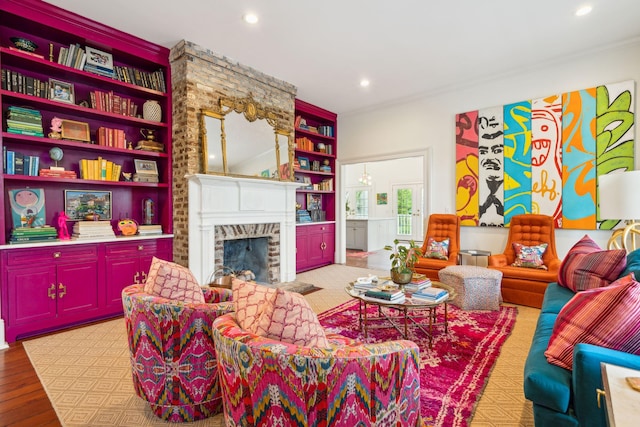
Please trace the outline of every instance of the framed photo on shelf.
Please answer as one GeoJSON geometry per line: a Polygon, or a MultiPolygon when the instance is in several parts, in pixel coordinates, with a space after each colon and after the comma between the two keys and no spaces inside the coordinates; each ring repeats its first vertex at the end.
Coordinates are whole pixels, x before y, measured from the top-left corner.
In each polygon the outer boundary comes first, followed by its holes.
{"type": "Polygon", "coordinates": [[[300,165],[300,169],[309,170],[310,168],[310,166],[309,159],[305,157],[298,157],[298,160],[300,165]]]}
{"type": "Polygon", "coordinates": [[[51,78],[49,79],[50,95],[51,100],[73,104],[75,103],[74,98],[74,85],[71,83],[65,82],[51,78]]]}
{"type": "Polygon", "coordinates": [[[86,46],[86,65],[88,65],[108,70],[113,70],[114,67],[113,62],[113,57],[111,53],[104,52],[89,46],[86,46]]]}
{"type": "Polygon", "coordinates": [[[321,210],[322,208],[322,196],[319,194],[307,194],[307,210],[321,210]]]}
{"type": "Polygon", "coordinates": [[[70,120],[62,119],[61,122],[61,135],[63,139],[81,141],[86,142],[90,142],[90,131],[89,124],[87,123],[70,120]]]}
{"type": "Polygon", "coordinates": [[[138,174],[154,175],[158,175],[158,170],[156,161],[150,160],[134,159],[135,171],[138,174]]]}
{"type": "Polygon", "coordinates": [[[112,220],[112,191],[80,190],[65,190],[64,197],[64,202],[65,212],[69,220],[84,220],[85,216],[89,214],[98,214],[100,220],[112,220]]]}
{"type": "Polygon", "coordinates": [[[312,177],[306,176],[303,177],[303,181],[307,186],[311,186],[312,185],[311,178],[312,177]]]}
{"type": "Polygon", "coordinates": [[[315,171],[319,171],[320,169],[320,162],[318,160],[314,160],[312,163],[312,170],[315,171]]]}

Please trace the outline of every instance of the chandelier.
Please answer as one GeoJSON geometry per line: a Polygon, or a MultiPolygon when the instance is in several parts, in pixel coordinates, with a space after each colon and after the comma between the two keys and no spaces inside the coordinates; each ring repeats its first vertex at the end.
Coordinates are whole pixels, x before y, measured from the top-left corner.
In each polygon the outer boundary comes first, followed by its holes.
{"type": "Polygon", "coordinates": [[[364,171],[362,175],[358,180],[362,185],[364,185],[368,186],[372,184],[372,180],[371,175],[368,174],[366,168],[366,163],[364,166],[364,171]]]}

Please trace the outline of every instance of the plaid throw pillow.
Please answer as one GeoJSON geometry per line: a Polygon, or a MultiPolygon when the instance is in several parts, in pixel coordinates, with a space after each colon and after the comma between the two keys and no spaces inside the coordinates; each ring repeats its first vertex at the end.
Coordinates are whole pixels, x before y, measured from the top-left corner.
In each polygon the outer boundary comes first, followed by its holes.
{"type": "Polygon", "coordinates": [[[560,267],[558,277],[558,283],[562,286],[572,290],[575,292],[606,286],[617,279],[626,266],[626,250],[603,250],[587,235],[586,235],[571,248],[565,257],[560,267]]]}
{"type": "Polygon", "coordinates": [[[536,246],[527,246],[514,242],[513,246],[516,256],[515,262],[511,266],[542,269],[547,270],[547,268],[544,264],[542,257],[548,246],[547,242],[536,246]]]}
{"type": "Polygon", "coordinates": [[[450,240],[447,238],[441,241],[437,241],[433,238],[429,236],[427,243],[427,247],[425,252],[423,256],[427,258],[432,258],[448,260],[449,244],[450,240]]]}
{"type": "Polygon", "coordinates": [[[573,359],[573,347],[579,342],[597,345],[633,354],[640,354],[640,284],[633,279],[633,275],[629,275],[618,280],[607,287],[591,289],[576,293],[574,297],[564,306],[558,315],[553,330],[545,355],[549,363],[571,370],[573,359]]]}

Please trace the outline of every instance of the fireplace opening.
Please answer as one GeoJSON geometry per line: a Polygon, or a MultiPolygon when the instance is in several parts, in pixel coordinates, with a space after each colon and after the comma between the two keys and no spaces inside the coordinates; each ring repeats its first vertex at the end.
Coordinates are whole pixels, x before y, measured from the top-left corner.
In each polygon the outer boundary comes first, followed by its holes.
{"type": "Polygon", "coordinates": [[[266,237],[260,237],[256,238],[245,238],[229,240],[224,241],[224,265],[235,271],[251,270],[256,276],[255,281],[261,283],[269,283],[268,254],[269,239],[266,237]]]}

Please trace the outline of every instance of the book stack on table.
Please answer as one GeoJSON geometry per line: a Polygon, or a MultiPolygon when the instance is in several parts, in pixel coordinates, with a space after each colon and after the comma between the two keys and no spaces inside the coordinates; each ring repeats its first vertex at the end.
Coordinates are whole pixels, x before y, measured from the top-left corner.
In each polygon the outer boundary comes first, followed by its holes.
{"type": "Polygon", "coordinates": [[[377,276],[369,275],[369,276],[357,278],[353,285],[355,289],[360,290],[366,290],[375,289],[378,285],[378,280],[377,276]]]}
{"type": "Polygon", "coordinates": [[[445,289],[433,287],[427,287],[427,288],[420,290],[411,294],[411,299],[417,299],[436,303],[441,302],[447,299],[449,294],[445,289]]]}
{"type": "Polygon", "coordinates": [[[405,295],[403,291],[397,290],[391,290],[371,289],[366,291],[364,295],[365,299],[374,301],[387,303],[392,304],[399,304],[405,302],[405,295]]]}
{"type": "Polygon", "coordinates": [[[55,228],[51,226],[46,225],[39,227],[22,227],[14,228],[12,231],[9,243],[14,244],[34,242],[51,241],[57,240],[57,233],[55,228]]]}
{"type": "Polygon", "coordinates": [[[414,273],[411,282],[405,285],[405,291],[412,293],[417,292],[423,289],[427,288],[431,286],[431,281],[426,275],[419,273],[414,273]]]}

